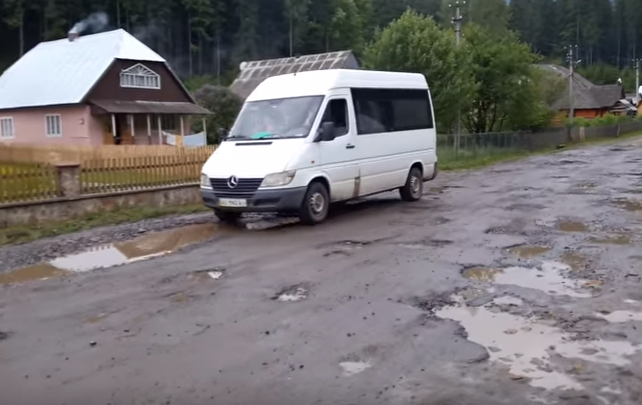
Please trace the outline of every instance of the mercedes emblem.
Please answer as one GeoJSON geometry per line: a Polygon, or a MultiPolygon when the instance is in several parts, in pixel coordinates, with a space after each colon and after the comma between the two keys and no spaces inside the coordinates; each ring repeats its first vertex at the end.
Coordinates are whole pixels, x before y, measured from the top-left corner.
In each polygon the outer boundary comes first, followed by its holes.
{"type": "Polygon", "coordinates": [[[234,175],[233,175],[228,179],[227,184],[229,188],[235,188],[238,184],[238,178],[234,175]]]}

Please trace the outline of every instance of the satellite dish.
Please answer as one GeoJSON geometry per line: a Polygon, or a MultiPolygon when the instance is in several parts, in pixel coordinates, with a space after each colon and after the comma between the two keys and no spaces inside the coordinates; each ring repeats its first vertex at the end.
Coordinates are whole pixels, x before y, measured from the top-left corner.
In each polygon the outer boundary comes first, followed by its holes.
{"type": "Polygon", "coordinates": [[[240,66],[240,70],[244,70],[247,66],[248,63],[246,61],[242,61],[244,62],[241,62],[239,68],[240,66]]]}

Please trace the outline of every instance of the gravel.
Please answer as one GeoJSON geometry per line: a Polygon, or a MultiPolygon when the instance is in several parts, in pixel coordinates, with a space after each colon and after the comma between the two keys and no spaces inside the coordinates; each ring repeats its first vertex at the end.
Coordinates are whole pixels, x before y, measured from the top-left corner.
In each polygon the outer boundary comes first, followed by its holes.
{"type": "Polygon", "coordinates": [[[209,212],[194,214],[170,216],[161,218],[151,219],[117,225],[101,227],[72,234],[46,238],[18,245],[11,245],[0,248],[0,272],[5,272],[51,260],[63,256],[78,253],[99,246],[119,241],[126,241],[150,232],[155,232],[195,224],[213,222],[213,215],[209,212]]]}

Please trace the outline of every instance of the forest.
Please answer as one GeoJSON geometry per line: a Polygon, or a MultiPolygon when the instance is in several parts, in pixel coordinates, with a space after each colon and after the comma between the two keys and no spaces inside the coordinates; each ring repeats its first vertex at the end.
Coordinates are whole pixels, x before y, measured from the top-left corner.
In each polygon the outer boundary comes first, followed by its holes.
{"type": "MultiPolygon", "coordinates": [[[[457,0],[155,0],[0,0],[0,72],[41,41],[64,38],[75,23],[99,12],[106,16],[106,28],[122,27],[165,57],[183,79],[201,84],[210,81],[226,85],[233,79],[240,61],[352,49],[367,67],[422,71],[427,74],[451,76],[448,86],[434,83],[438,107],[449,117],[444,125],[451,127],[456,119],[456,110],[467,112],[461,121],[469,131],[493,130],[537,125],[532,123],[510,123],[509,113],[491,113],[480,122],[474,115],[495,108],[487,106],[479,95],[482,82],[513,75],[523,94],[525,83],[535,81],[526,70],[531,63],[546,61],[565,65],[568,45],[577,46],[578,69],[588,78],[599,84],[613,83],[621,77],[628,92],[634,88],[634,61],[642,52],[642,33],[636,21],[642,21],[642,0],[457,0]],[[464,52],[456,52],[452,20],[458,3],[463,17],[464,52]],[[427,53],[450,62],[441,64],[417,65],[427,53]],[[400,49],[407,49],[405,54],[392,54],[400,49]],[[452,85],[454,79],[460,80],[456,87],[452,85]],[[416,38],[423,31],[423,39],[416,38]]],[[[506,95],[494,94],[493,98],[508,99],[506,95]]],[[[551,98],[550,94],[539,94],[540,98],[551,98]]]]}

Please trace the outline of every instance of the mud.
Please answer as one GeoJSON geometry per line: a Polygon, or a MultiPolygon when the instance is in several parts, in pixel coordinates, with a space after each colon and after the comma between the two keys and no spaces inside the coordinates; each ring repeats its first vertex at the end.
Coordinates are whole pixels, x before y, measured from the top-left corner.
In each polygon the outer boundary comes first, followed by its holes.
{"type": "Polygon", "coordinates": [[[579,405],[639,405],[642,352],[641,212],[625,209],[612,201],[636,201],[630,190],[640,189],[639,164],[642,143],[628,141],[619,152],[609,152],[613,145],[570,150],[476,171],[440,174],[419,203],[402,203],[394,192],[356,202],[334,212],[326,223],[313,227],[282,223],[281,216],[247,217],[243,227],[223,227],[211,214],[169,218],[105,228],[0,250],[0,275],[15,278],[11,271],[83,252],[117,249],[127,262],[97,271],[90,271],[107,253],[91,253],[59,270],[70,274],[33,273],[0,286],[0,384],[3,403],[91,404],[283,404],[508,405],[560,404],[579,405]],[[151,237],[158,232],[197,224],[214,232],[192,230],[181,237],[151,237]],[[569,194],[569,190],[590,183],[589,192],[569,194]],[[134,240],[147,240],[129,249],[121,244],[134,240]],[[275,227],[248,229],[247,224],[268,224],[275,227]]]}
{"type": "Polygon", "coordinates": [[[540,256],[550,251],[551,249],[550,247],[542,246],[515,246],[517,247],[512,247],[508,249],[510,253],[520,258],[532,258],[540,256]]]}
{"type": "Polygon", "coordinates": [[[571,221],[562,221],[557,224],[557,229],[564,232],[587,232],[589,227],[585,224],[581,222],[571,221]]]}

